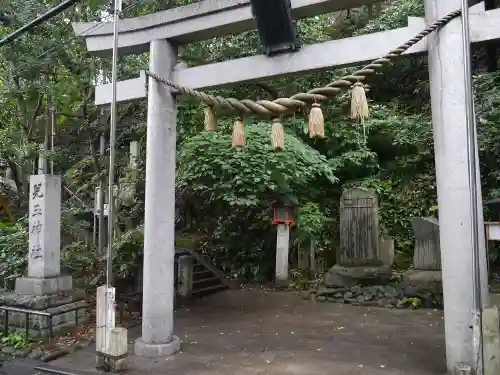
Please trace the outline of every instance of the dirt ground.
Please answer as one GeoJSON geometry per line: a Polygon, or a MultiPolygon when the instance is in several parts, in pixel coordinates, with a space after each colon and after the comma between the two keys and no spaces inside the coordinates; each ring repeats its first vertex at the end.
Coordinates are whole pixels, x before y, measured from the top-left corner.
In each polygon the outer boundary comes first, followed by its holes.
{"type": "MultiPolygon", "coordinates": [[[[195,301],[188,306],[180,308],[175,314],[175,334],[182,339],[182,352],[172,357],[152,360],[133,356],[133,340],[140,335],[140,327],[129,330],[130,349],[128,374],[135,375],[147,373],[153,375],[171,374],[208,375],[304,374],[359,375],[365,374],[432,375],[445,373],[444,321],[442,311],[426,310],[394,310],[379,308],[360,307],[324,302],[305,301],[297,293],[254,290],[235,290],[223,292],[195,301]]],[[[54,361],[50,365],[96,374],[94,348],[90,347],[54,361]]]]}

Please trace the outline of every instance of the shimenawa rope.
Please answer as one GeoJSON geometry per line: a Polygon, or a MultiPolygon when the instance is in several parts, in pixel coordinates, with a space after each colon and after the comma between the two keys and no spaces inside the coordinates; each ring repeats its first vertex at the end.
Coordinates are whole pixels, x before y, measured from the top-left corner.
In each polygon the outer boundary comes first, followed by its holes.
{"type": "Polygon", "coordinates": [[[313,89],[305,93],[298,93],[288,98],[279,98],[273,101],[263,100],[256,101],[249,99],[238,100],[238,99],[210,95],[190,88],[181,86],[170,80],[147,70],[146,75],[175,89],[185,95],[195,97],[210,107],[218,107],[228,109],[239,114],[240,116],[257,115],[271,117],[283,115],[325,100],[334,96],[339,93],[344,89],[348,89],[357,83],[364,81],[368,75],[373,74],[382,67],[390,62],[394,58],[399,56],[430,34],[440,29],[455,18],[461,15],[461,10],[456,10],[436,21],[421,32],[403,44],[388,53],[384,56],[373,61],[361,69],[332,82],[323,87],[313,89]]]}

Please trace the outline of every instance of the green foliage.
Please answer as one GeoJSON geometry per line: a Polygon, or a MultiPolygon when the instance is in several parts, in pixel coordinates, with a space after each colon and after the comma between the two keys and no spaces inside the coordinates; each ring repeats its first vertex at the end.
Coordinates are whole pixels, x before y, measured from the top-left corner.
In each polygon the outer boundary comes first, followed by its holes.
{"type": "Polygon", "coordinates": [[[405,298],[401,299],[398,301],[398,305],[404,306],[408,306],[412,308],[413,309],[418,309],[421,305],[421,301],[419,298],[415,297],[410,297],[412,298],[405,298]]]}
{"type": "Polygon", "coordinates": [[[26,269],[27,265],[28,235],[27,226],[27,218],[23,217],[16,223],[12,225],[3,225],[0,229],[0,288],[5,289],[9,289],[13,287],[15,279],[23,275],[26,269]]]}
{"type": "Polygon", "coordinates": [[[308,202],[299,208],[296,221],[297,227],[297,232],[296,244],[300,245],[302,243],[311,239],[318,238],[324,234],[328,220],[327,216],[321,211],[320,206],[316,203],[308,202]]]}
{"type": "Polygon", "coordinates": [[[231,148],[231,136],[209,132],[202,133],[186,140],[183,144],[179,156],[178,186],[182,188],[188,188],[208,205],[222,200],[230,207],[256,207],[264,196],[277,199],[281,196],[298,196],[308,184],[321,176],[332,184],[337,181],[325,157],[290,134],[285,135],[286,149],[281,153],[271,152],[269,143],[270,123],[258,123],[246,125],[247,146],[243,150],[231,148]]]}
{"type": "Polygon", "coordinates": [[[11,333],[6,336],[1,337],[1,342],[3,346],[7,346],[12,347],[16,349],[22,349],[30,347],[32,345],[32,341],[27,337],[25,333],[15,332],[16,333],[11,333]]]}

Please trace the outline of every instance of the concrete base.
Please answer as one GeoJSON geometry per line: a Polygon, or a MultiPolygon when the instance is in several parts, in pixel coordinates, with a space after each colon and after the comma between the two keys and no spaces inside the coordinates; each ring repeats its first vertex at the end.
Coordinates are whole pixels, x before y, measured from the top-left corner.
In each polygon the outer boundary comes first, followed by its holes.
{"type": "MultiPolygon", "coordinates": [[[[16,312],[12,311],[8,313],[8,319],[7,323],[9,332],[27,332],[30,337],[34,339],[42,339],[52,336],[57,336],[73,330],[77,326],[87,323],[90,317],[86,313],[88,305],[80,295],[68,295],[24,296],[13,293],[4,293],[0,295],[0,305],[26,309],[29,313],[27,318],[25,312],[16,312]],[[52,318],[46,315],[36,315],[36,313],[51,314],[52,318]]],[[[2,311],[0,314],[0,321],[4,321],[6,313],[2,311]]]]}
{"type": "Polygon", "coordinates": [[[404,283],[409,285],[420,286],[424,288],[428,288],[434,285],[442,285],[442,276],[441,271],[435,270],[410,270],[405,273],[404,278],[404,283]]]}
{"type": "Polygon", "coordinates": [[[326,287],[352,287],[358,285],[382,285],[390,283],[392,275],[391,267],[387,266],[351,266],[349,267],[336,264],[338,265],[333,266],[325,275],[324,280],[326,287]]]}
{"type": "Polygon", "coordinates": [[[64,292],[71,292],[73,288],[71,276],[56,276],[58,277],[46,278],[22,277],[16,279],[15,286],[15,291],[17,294],[24,295],[38,296],[49,295],[64,292]]]}
{"type": "Polygon", "coordinates": [[[145,342],[140,338],[136,339],[134,347],[134,354],[140,357],[153,358],[158,358],[167,357],[176,353],[179,352],[181,347],[180,340],[177,336],[173,336],[172,340],[168,343],[156,344],[149,344],[145,342]]]}

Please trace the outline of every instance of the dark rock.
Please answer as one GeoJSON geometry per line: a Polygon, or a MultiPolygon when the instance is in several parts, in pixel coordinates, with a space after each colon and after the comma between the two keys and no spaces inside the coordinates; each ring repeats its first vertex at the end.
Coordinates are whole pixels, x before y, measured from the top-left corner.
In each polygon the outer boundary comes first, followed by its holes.
{"type": "Polygon", "coordinates": [[[398,299],[394,298],[390,298],[392,299],[389,299],[388,303],[393,306],[397,305],[398,301],[398,299]]]}
{"type": "Polygon", "coordinates": [[[321,286],[316,290],[316,294],[319,296],[326,296],[330,295],[334,293],[334,289],[323,286],[321,286]]]}
{"type": "Polygon", "coordinates": [[[0,354],[0,366],[1,368],[1,364],[10,360],[11,360],[11,356],[5,355],[0,354]]]}
{"type": "Polygon", "coordinates": [[[310,291],[303,291],[302,290],[301,295],[304,300],[308,300],[309,299],[311,294],[310,291]]]}
{"type": "Polygon", "coordinates": [[[1,351],[3,354],[12,355],[16,352],[16,349],[14,347],[8,346],[4,346],[6,347],[3,347],[1,351]]]}
{"type": "Polygon", "coordinates": [[[48,362],[64,356],[68,353],[66,351],[61,349],[62,350],[56,350],[46,353],[45,352],[43,356],[41,359],[46,362],[48,362]]]}
{"type": "Polygon", "coordinates": [[[378,291],[377,287],[365,287],[362,294],[363,296],[365,301],[370,301],[376,299],[378,292],[378,291]]]}
{"type": "Polygon", "coordinates": [[[354,286],[350,288],[351,293],[353,293],[355,295],[361,294],[363,291],[363,289],[359,286],[354,286]]]}
{"type": "Polygon", "coordinates": [[[32,350],[29,348],[26,348],[22,349],[17,349],[14,354],[15,357],[24,358],[28,357],[32,350]]]}
{"type": "Polygon", "coordinates": [[[403,291],[402,287],[397,287],[393,285],[389,285],[384,288],[384,295],[390,298],[399,298],[403,296],[403,291]]]}
{"type": "Polygon", "coordinates": [[[332,288],[334,293],[344,293],[350,290],[348,289],[350,288],[332,288]]]}
{"type": "Polygon", "coordinates": [[[318,295],[316,299],[321,302],[323,302],[327,300],[327,296],[325,295],[318,295]]]}
{"type": "Polygon", "coordinates": [[[339,265],[335,265],[326,273],[324,278],[326,286],[333,287],[351,287],[358,284],[367,285],[383,285],[390,282],[392,275],[391,267],[385,266],[369,266],[347,267],[339,265]]]}
{"type": "Polygon", "coordinates": [[[28,358],[33,359],[39,359],[43,357],[44,353],[44,351],[40,349],[35,349],[31,351],[31,352],[28,356],[28,358]]]}

